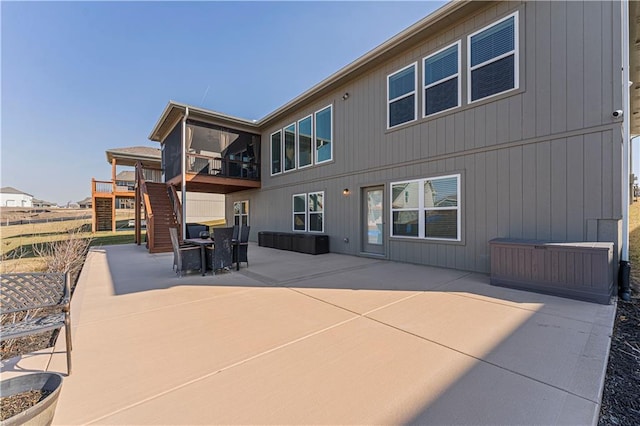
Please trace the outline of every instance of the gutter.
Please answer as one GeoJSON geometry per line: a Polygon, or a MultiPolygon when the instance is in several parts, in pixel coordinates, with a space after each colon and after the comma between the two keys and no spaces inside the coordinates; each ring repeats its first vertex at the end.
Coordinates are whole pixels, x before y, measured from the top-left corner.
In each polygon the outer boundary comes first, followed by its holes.
{"type": "Polygon", "coordinates": [[[182,224],[182,235],[184,239],[187,234],[186,233],[186,146],[187,126],[187,122],[189,114],[189,108],[188,105],[185,109],[185,114],[182,121],[182,148],[181,171],[181,190],[182,224]]]}
{"type": "Polygon", "coordinates": [[[623,150],[622,179],[622,230],[620,267],[618,276],[619,296],[624,300],[630,300],[630,275],[629,252],[629,218],[630,196],[630,123],[631,116],[630,103],[630,80],[629,37],[629,4],[628,0],[621,0],[621,21],[622,75],[622,146],[623,150]]]}

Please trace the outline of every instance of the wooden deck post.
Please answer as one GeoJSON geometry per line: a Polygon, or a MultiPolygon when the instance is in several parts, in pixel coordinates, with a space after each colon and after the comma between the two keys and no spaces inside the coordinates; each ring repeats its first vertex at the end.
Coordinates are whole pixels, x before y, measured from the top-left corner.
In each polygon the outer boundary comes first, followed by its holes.
{"type": "Polygon", "coordinates": [[[112,160],[112,232],[116,232],[116,194],[115,196],[117,186],[116,183],[116,165],[117,161],[114,157],[112,160]]]}
{"type": "Polygon", "coordinates": [[[92,233],[95,233],[97,228],[97,213],[96,198],[95,194],[96,190],[96,185],[95,178],[92,178],[92,192],[91,190],[92,196],[92,233]]]}

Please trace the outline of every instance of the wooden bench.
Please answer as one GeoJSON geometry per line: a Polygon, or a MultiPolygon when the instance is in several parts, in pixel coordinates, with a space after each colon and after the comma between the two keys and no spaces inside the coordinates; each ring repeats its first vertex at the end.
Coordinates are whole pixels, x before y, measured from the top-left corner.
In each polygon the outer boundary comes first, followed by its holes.
{"type": "Polygon", "coordinates": [[[3,323],[0,327],[0,341],[18,338],[37,334],[65,327],[67,360],[67,373],[71,375],[71,352],[70,301],[70,273],[23,273],[19,274],[1,274],[0,299],[0,313],[3,323]]]}

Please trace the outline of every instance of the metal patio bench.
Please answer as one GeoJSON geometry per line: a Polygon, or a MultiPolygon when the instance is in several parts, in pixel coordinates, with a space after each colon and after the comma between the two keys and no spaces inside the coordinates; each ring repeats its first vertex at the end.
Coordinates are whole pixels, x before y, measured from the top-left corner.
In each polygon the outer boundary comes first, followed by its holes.
{"type": "Polygon", "coordinates": [[[8,340],[37,334],[65,327],[67,366],[67,374],[71,375],[71,352],[72,348],[71,337],[70,310],[70,273],[17,273],[15,274],[2,274],[0,290],[0,314],[3,322],[0,328],[0,341],[8,340]]]}

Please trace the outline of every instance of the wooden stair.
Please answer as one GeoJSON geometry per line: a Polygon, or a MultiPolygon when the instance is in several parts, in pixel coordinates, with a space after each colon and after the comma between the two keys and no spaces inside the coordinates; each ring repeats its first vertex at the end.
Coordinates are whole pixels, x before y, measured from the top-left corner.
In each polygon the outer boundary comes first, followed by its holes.
{"type": "Polygon", "coordinates": [[[153,215],[153,222],[152,226],[147,225],[147,232],[153,231],[153,247],[148,247],[150,253],[171,252],[172,250],[171,240],[169,232],[169,227],[178,227],[177,221],[173,212],[173,206],[168,191],[167,185],[163,183],[158,183],[146,182],[146,186],[149,202],[153,215]]]}

